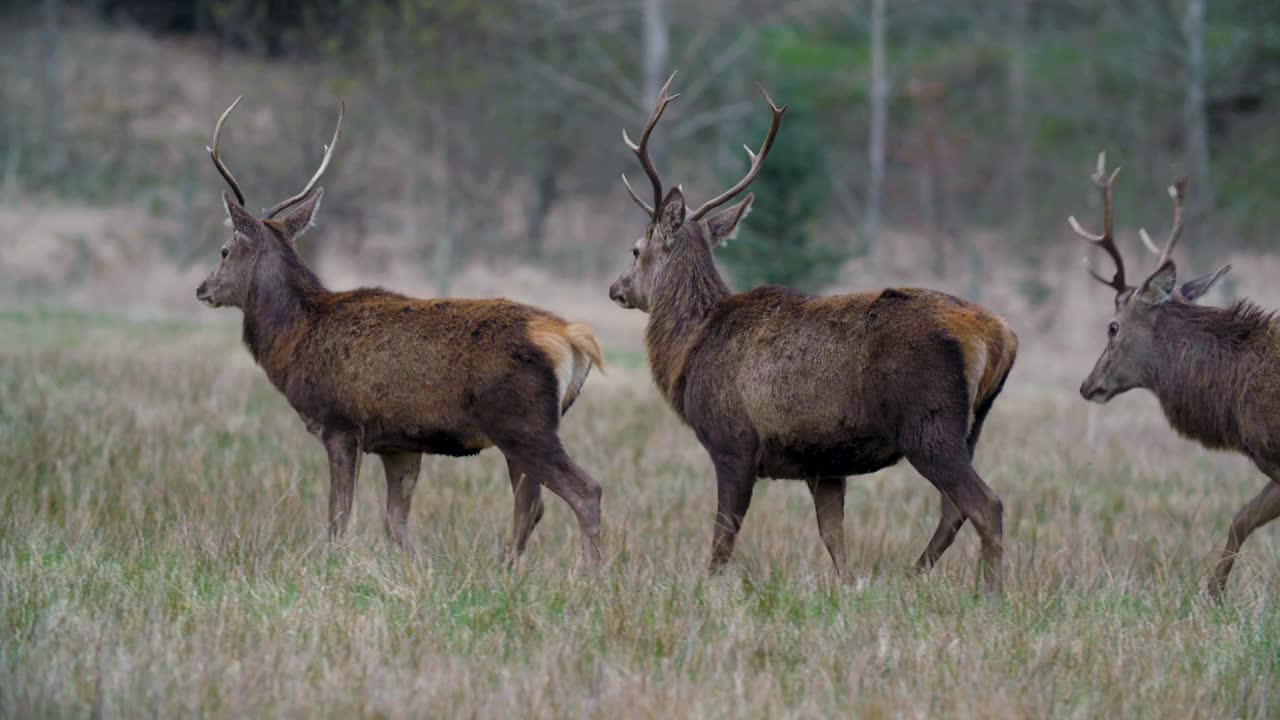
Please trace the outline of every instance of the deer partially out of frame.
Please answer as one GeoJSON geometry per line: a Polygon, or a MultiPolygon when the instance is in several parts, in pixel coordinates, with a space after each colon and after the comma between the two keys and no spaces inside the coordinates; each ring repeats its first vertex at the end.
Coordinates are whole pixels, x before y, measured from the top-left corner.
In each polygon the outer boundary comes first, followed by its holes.
{"type": "Polygon", "coordinates": [[[419,300],[373,287],[336,293],[326,289],[297,253],[296,240],[312,224],[324,190],[315,187],[331,159],[341,128],[342,114],[319,169],[301,192],[274,206],[260,219],[244,208],[244,195],[218,155],[221,128],[239,98],[219,117],[209,152],[214,164],[234,193],[222,196],[233,234],[222,246],[220,263],[197,289],[197,298],[213,307],[234,306],[243,311],[243,341],[268,377],[324,445],[330,461],[329,536],[340,537],[349,523],[355,483],[363,453],[380,455],[387,483],[386,530],[391,541],[407,549],[407,519],[423,453],[468,456],[497,445],[507,460],[515,501],[508,561],[519,557],[543,512],[540,489],[545,486],[565,500],[578,517],[584,563],[594,565],[599,557],[601,486],[568,457],[557,434],[560,418],[578,396],[592,364],[602,365],[600,348],[589,329],[537,308],[505,300],[419,300]]]}
{"type": "Polygon", "coordinates": [[[644,233],[632,246],[633,263],[612,285],[609,296],[621,306],[649,313],[645,342],[653,378],[665,398],[710,454],[715,468],[718,497],[710,568],[715,573],[729,559],[758,477],[805,479],[815,504],[819,531],[840,577],[848,576],[843,526],[846,476],[877,471],[904,457],[941,492],[941,521],[916,566],[921,572],[932,568],[968,518],[981,538],[980,578],[987,590],[999,590],[1002,576],[1002,503],[970,463],[984,421],[1013,364],[1018,343],[1003,319],[969,302],[932,290],[906,289],[814,298],[782,287],[764,287],[733,295],[714,266],[713,248],[731,238],[753,203],[752,195],[713,215],[709,212],[731,200],[752,182],[769,152],[784,112],[761,89],[772,115],[771,127],[758,153],[748,149],[750,169],[736,185],[692,211],[678,186],[665,193],[648,151],[651,134],[673,96],[667,81],[637,143],[623,136],[653,184],[652,206],[625,185],[650,218],[644,233]]]}
{"type": "Polygon", "coordinates": [[[1092,180],[1102,193],[1103,233],[1089,233],[1072,216],[1068,222],[1077,234],[1106,251],[1116,266],[1110,281],[1090,269],[1092,276],[1115,291],[1115,312],[1108,326],[1108,343],[1079,390],[1084,398],[1101,404],[1130,389],[1144,388],[1154,392],[1170,425],[1176,432],[1210,449],[1236,451],[1248,457],[1269,479],[1261,493],[1241,509],[1230,526],[1225,548],[1206,588],[1213,597],[1220,597],[1240,546],[1253,531],[1280,515],[1280,327],[1272,314],[1245,300],[1223,309],[1194,304],[1230,269],[1229,265],[1178,286],[1172,254],[1183,228],[1183,207],[1186,179],[1181,177],[1168,189],[1173,202],[1173,224],[1163,249],[1156,248],[1144,230],[1139,233],[1150,250],[1159,255],[1155,271],[1138,286],[1127,285],[1122,259],[1113,236],[1112,183],[1119,169],[1107,175],[1104,154],[1099,154],[1092,180]]]}

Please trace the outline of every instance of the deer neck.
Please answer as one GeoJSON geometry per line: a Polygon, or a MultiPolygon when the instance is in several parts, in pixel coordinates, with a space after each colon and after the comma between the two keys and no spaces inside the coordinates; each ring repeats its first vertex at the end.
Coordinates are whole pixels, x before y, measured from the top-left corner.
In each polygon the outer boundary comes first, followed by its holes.
{"type": "Polygon", "coordinates": [[[689,355],[697,345],[710,316],[731,293],[716,269],[708,246],[699,237],[689,237],[669,258],[664,279],[651,304],[646,335],[646,347],[653,377],[660,390],[677,412],[682,414],[682,399],[685,371],[689,355]]]}
{"type": "Polygon", "coordinates": [[[1247,399],[1250,382],[1258,377],[1273,330],[1268,316],[1241,304],[1230,309],[1188,305],[1176,309],[1158,331],[1165,340],[1149,371],[1148,385],[1157,397],[1168,420],[1175,430],[1212,448],[1237,447],[1242,440],[1238,415],[1239,403],[1247,399]]]}
{"type": "Polygon", "coordinates": [[[242,334],[243,340],[257,362],[266,372],[270,380],[283,391],[294,349],[304,330],[318,298],[327,293],[320,281],[302,262],[295,252],[286,256],[267,257],[260,261],[252,279],[244,312],[242,334]]]}

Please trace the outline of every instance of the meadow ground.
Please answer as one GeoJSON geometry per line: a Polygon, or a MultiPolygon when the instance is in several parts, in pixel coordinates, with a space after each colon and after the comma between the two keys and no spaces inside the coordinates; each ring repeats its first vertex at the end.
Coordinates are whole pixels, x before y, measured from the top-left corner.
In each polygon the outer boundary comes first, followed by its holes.
{"type": "Polygon", "coordinates": [[[418,486],[411,523],[418,552],[411,558],[389,551],[381,532],[383,484],[377,461],[363,466],[353,537],[334,547],[325,540],[327,472],[323,451],[240,348],[235,324],[194,325],[18,307],[0,311],[0,716],[272,716],[895,717],[1276,717],[1280,705],[1280,526],[1265,527],[1246,544],[1222,607],[1204,600],[1202,587],[1234,513],[1265,481],[1243,459],[1205,452],[1171,434],[1150,397],[1126,396],[1093,413],[1073,392],[1091,357],[1062,369],[1028,351],[988,422],[976,466],[1006,502],[1007,593],[995,601],[974,594],[976,537],[967,526],[934,575],[920,579],[907,572],[938,520],[937,494],[906,465],[850,481],[846,523],[856,581],[835,583],[801,483],[764,483],[758,489],[729,573],[705,576],[715,495],[708,458],[654,392],[638,355],[612,355],[611,373],[594,376],[562,427],[567,447],[605,486],[606,563],[595,575],[577,570],[577,529],[568,508],[551,497],[522,569],[509,572],[498,561],[512,511],[505,465],[495,451],[468,460],[428,459],[418,486]]]}

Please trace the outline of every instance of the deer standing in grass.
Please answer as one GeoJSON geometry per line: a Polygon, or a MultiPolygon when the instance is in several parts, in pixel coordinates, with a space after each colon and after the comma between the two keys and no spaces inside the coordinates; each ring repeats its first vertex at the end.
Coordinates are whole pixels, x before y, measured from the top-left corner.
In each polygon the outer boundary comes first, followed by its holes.
{"type": "Polygon", "coordinates": [[[1144,230],[1139,232],[1148,248],[1159,255],[1155,271],[1138,286],[1127,285],[1123,262],[1113,236],[1112,183],[1119,169],[1107,175],[1104,154],[1099,154],[1093,181],[1102,193],[1103,233],[1089,233],[1072,216],[1068,221],[1076,233],[1106,251],[1116,266],[1110,281],[1090,269],[1092,276],[1115,291],[1115,312],[1108,326],[1108,343],[1079,390],[1084,399],[1104,404],[1117,395],[1138,387],[1154,392],[1171,427],[1181,435],[1214,450],[1231,450],[1247,456],[1269,479],[1262,491],[1239,511],[1231,525],[1224,550],[1208,584],[1209,595],[1220,598],[1240,546],[1253,531],[1280,515],[1280,327],[1272,314],[1245,299],[1225,309],[1194,304],[1231,268],[1226,264],[1214,272],[1178,286],[1172,254],[1183,228],[1183,205],[1187,179],[1181,178],[1168,189],[1173,202],[1173,224],[1163,249],[1156,248],[1144,230]]]}
{"type": "Polygon", "coordinates": [[[652,132],[673,96],[667,81],[637,143],[622,135],[652,182],[653,205],[641,199],[623,177],[630,196],[648,214],[647,228],[631,249],[633,264],[611,285],[610,296],[618,305],[649,313],[645,340],[653,378],[665,398],[710,454],[715,470],[718,496],[710,569],[716,573],[727,561],[749,506],[757,477],[804,480],[813,496],[819,532],[840,577],[848,577],[843,523],[846,476],[874,472],[905,458],[941,492],[941,520],[915,567],[925,572],[937,562],[967,518],[981,538],[980,579],[986,590],[999,590],[1002,576],[1002,503],[970,464],[982,425],[1013,364],[1017,345],[1016,336],[1001,318],[969,302],[932,290],[903,289],[816,298],[782,287],[764,287],[733,295],[714,266],[713,248],[729,240],[752,206],[753,195],[710,215],[749,186],[767,156],[784,114],[761,88],[772,116],[770,129],[745,176],[729,190],[690,211],[679,186],[666,193],[647,151],[652,132]]]}
{"type": "Polygon", "coordinates": [[[537,308],[505,300],[420,300],[372,287],[336,293],[326,289],[297,252],[296,240],[313,221],[324,191],[315,187],[331,158],[341,128],[342,114],[319,169],[300,193],[274,206],[260,219],[244,208],[244,195],[218,155],[221,128],[239,98],[219,118],[209,152],[214,164],[234,193],[222,195],[233,235],[222,245],[220,262],[197,290],[197,298],[213,307],[234,306],[243,310],[243,341],[275,386],[324,445],[330,462],[329,530],[331,538],[341,537],[349,523],[355,485],[363,453],[379,454],[387,477],[386,532],[395,545],[407,549],[408,515],[423,453],[466,457],[496,445],[507,460],[515,501],[508,561],[515,562],[543,513],[540,489],[545,486],[568,502],[580,524],[583,562],[593,566],[599,559],[601,486],[568,457],[557,434],[560,418],[578,396],[592,364],[602,365],[600,348],[589,329],[537,308]]]}

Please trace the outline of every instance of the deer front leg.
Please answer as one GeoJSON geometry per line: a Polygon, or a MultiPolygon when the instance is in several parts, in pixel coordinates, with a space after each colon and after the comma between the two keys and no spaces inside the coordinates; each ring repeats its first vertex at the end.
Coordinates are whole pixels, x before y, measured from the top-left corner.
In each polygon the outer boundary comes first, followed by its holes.
{"type": "Polygon", "coordinates": [[[839,477],[813,479],[806,481],[814,501],[819,533],[831,557],[838,577],[847,580],[849,576],[846,557],[845,535],[843,526],[845,497],[847,484],[846,478],[839,477]]]}
{"type": "Polygon", "coordinates": [[[732,555],[737,535],[750,505],[755,483],[754,470],[749,463],[733,457],[713,457],[717,478],[717,510],[715,520],[713,543],[709,571],[713,575],[719,573],[732,555]]]}
{"type": "Polygon", "coordinates": [[[355,482],[359,472],[361,457],[358,435],[350,432],[327,432],[323,439],[330,463],[331,478],[329,504],[329,541],[339,540],[344,534],[349,524],[352,511],[355,482]]]}
{"type": "Polygon", "coordinates": [[[420,470],[422,455],[418,453],[394,453],[380,455],[383,462],[387,486],[385,528],[388,539],[403,551],[412,551],[409,544],[407,526],[412,497],[420,470]]]}
{"type": "Polygon", "coordinates": [[[1207,589],[1212,598],[1220,599],[1225,589],[1226,581],[1234,563],[1235,558],[1245,540],[1253,531],[1280,516],[1280,483],[1272,479],[1265,488],[1239,511],[1232,522],[1225,547],[1207,589]]]}

